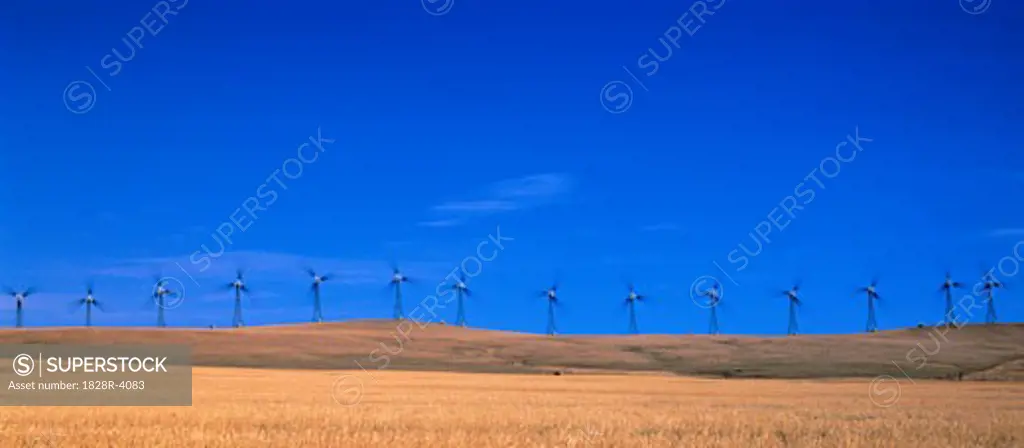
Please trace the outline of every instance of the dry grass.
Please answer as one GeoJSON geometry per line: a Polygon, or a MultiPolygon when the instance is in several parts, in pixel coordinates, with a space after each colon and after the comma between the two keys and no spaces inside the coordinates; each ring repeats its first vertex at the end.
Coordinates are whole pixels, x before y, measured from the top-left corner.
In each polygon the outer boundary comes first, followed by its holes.
{"type": "Polygon", "coordinates": [[[778,378],[871,377],[883,374],[901,375],[899,368],[916,377],[948,378],[963,374],[965,378],[1010,379],[1024,380],[1024,324],[973,325],[937,336],[933,328],[878,332],[874,334],[826,335],[778,337],[679,335],[607,336],[573,336],[553,338],[537,335],[430,325],[423,328],[408,321],[398,324],[391,321],[358,321],[341,323],[214,330],[198,329],[151,329],[97,328],[0,330],[0,343],[153,344],[190,344],[195,365],[223,367],[256,367],[341,370],[358,368],[355,362],[367,369],[380,369],[385,363],[370,353],[402,352],[388,361],[387,370],[453,371],[503,373],[522,373],[569,368],[578,370],[672,372],[685,375],[778,378]]]}
{"type": "MultiPolygon", "coordinates": [[[[902,381],[902,394],[893,407],[883,408],[872,404],[868,381],[707,380],[653,375],[513,375],[409,372],[349,372],[363,380],[362,395],[335,386],[339,372],[195,368],[193,408],[5,408],[0,411],[0,447],[353,447],[376,446],[428,447],[699,447],[864,446],[911,447],[1024,446],[1024,383],[998,383],[902,381]],[[359,403],[348,407],[335,403],[334,395],[343,401],[360,398],[359,403]]],[[[891,400],[896,387],[890,382],[875,390],[877,400],[891,400]]],[[[359,383],[351,378],[340,383],[345,387],[359,383]]]]}

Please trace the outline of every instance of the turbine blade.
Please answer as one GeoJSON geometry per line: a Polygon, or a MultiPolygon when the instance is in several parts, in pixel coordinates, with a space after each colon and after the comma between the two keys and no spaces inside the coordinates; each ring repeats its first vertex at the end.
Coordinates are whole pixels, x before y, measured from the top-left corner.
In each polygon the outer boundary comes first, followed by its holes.
{"type": "Polygon", "coordinates": [[[106,311],[103,306],[101,306],[100,302],[94,300],[92,304],[94,307],[100,311],[106,311]]]}
{"type": "Polygon", "coordinates": [[[28,297],[28,296],[37,292],[37,289],[32,287],[29,287],[22,293],[23,297],[28,297]]]}
{"type": "Polygon", "coordinates": [[[71,301],[68,305],[68,311],[72,313],[78,309],[81,305],[85,303],[85,299],[79,299],[71,301]]]}

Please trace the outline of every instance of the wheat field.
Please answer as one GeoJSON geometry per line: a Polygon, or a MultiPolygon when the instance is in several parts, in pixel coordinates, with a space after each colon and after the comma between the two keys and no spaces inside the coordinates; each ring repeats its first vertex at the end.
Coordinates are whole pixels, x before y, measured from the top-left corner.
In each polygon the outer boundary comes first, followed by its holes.
{"type": "Polygon", "coordinates": [[[873,383],[867,380],[822,381],[702,379],[657,375],[526,375],[406,372],[345,372],[194,368],[193,407],[10,407],[0,410],[0,447],[331,447],[401,446],[406,447],[839,447],[971,447],[975,446],[1012,447],[1024,445],[1024,384],[893,380],[873,383]]]}

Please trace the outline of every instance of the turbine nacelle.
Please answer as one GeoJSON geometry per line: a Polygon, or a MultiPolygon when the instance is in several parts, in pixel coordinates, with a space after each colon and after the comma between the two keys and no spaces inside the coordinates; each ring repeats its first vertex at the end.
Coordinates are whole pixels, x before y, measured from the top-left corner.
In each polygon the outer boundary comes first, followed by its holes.
{"type": "Polygon", "coordinates": [[[712,304],[717,304],[721,298],[721,294],[719,290],[719,286],[716,284],[711,288],[701,294],[709,298],[712,304]]]}
{"type": "Polygon", "coordinates": [[[166,287],[164,283],[159,283],[156,288],[154,292],[154,296],[158,297],[162,297],[173,293],[173,291],[166,287]]]}
{"type": "Polygon", "coordinates": [[[985,281],[984,285],[984,289],[989,290],[987,289],[992,289],[999,288],[1003,286],[1003,284],[996,280],[990,279],[985,281]]]}

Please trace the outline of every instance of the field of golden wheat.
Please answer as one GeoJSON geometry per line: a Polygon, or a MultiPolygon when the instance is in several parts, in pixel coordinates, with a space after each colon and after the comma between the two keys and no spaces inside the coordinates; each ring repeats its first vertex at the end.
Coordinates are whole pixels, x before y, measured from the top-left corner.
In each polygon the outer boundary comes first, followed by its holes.
{"type": "Polygon", "coordinates": [[[973,446],[1014,447],[1024,446],[1024,383],[925,382],[885,381],[872,384],[867,380],[815,381],[698,379],[656,375],[527,375],[403,372],[342,372],[195,368],[192,407],[148,407],[11,407],[0,409],[0,447],[356,447],[379,446],[426,447],[790,447],[812,446],[963,447],[973,446]]]}

